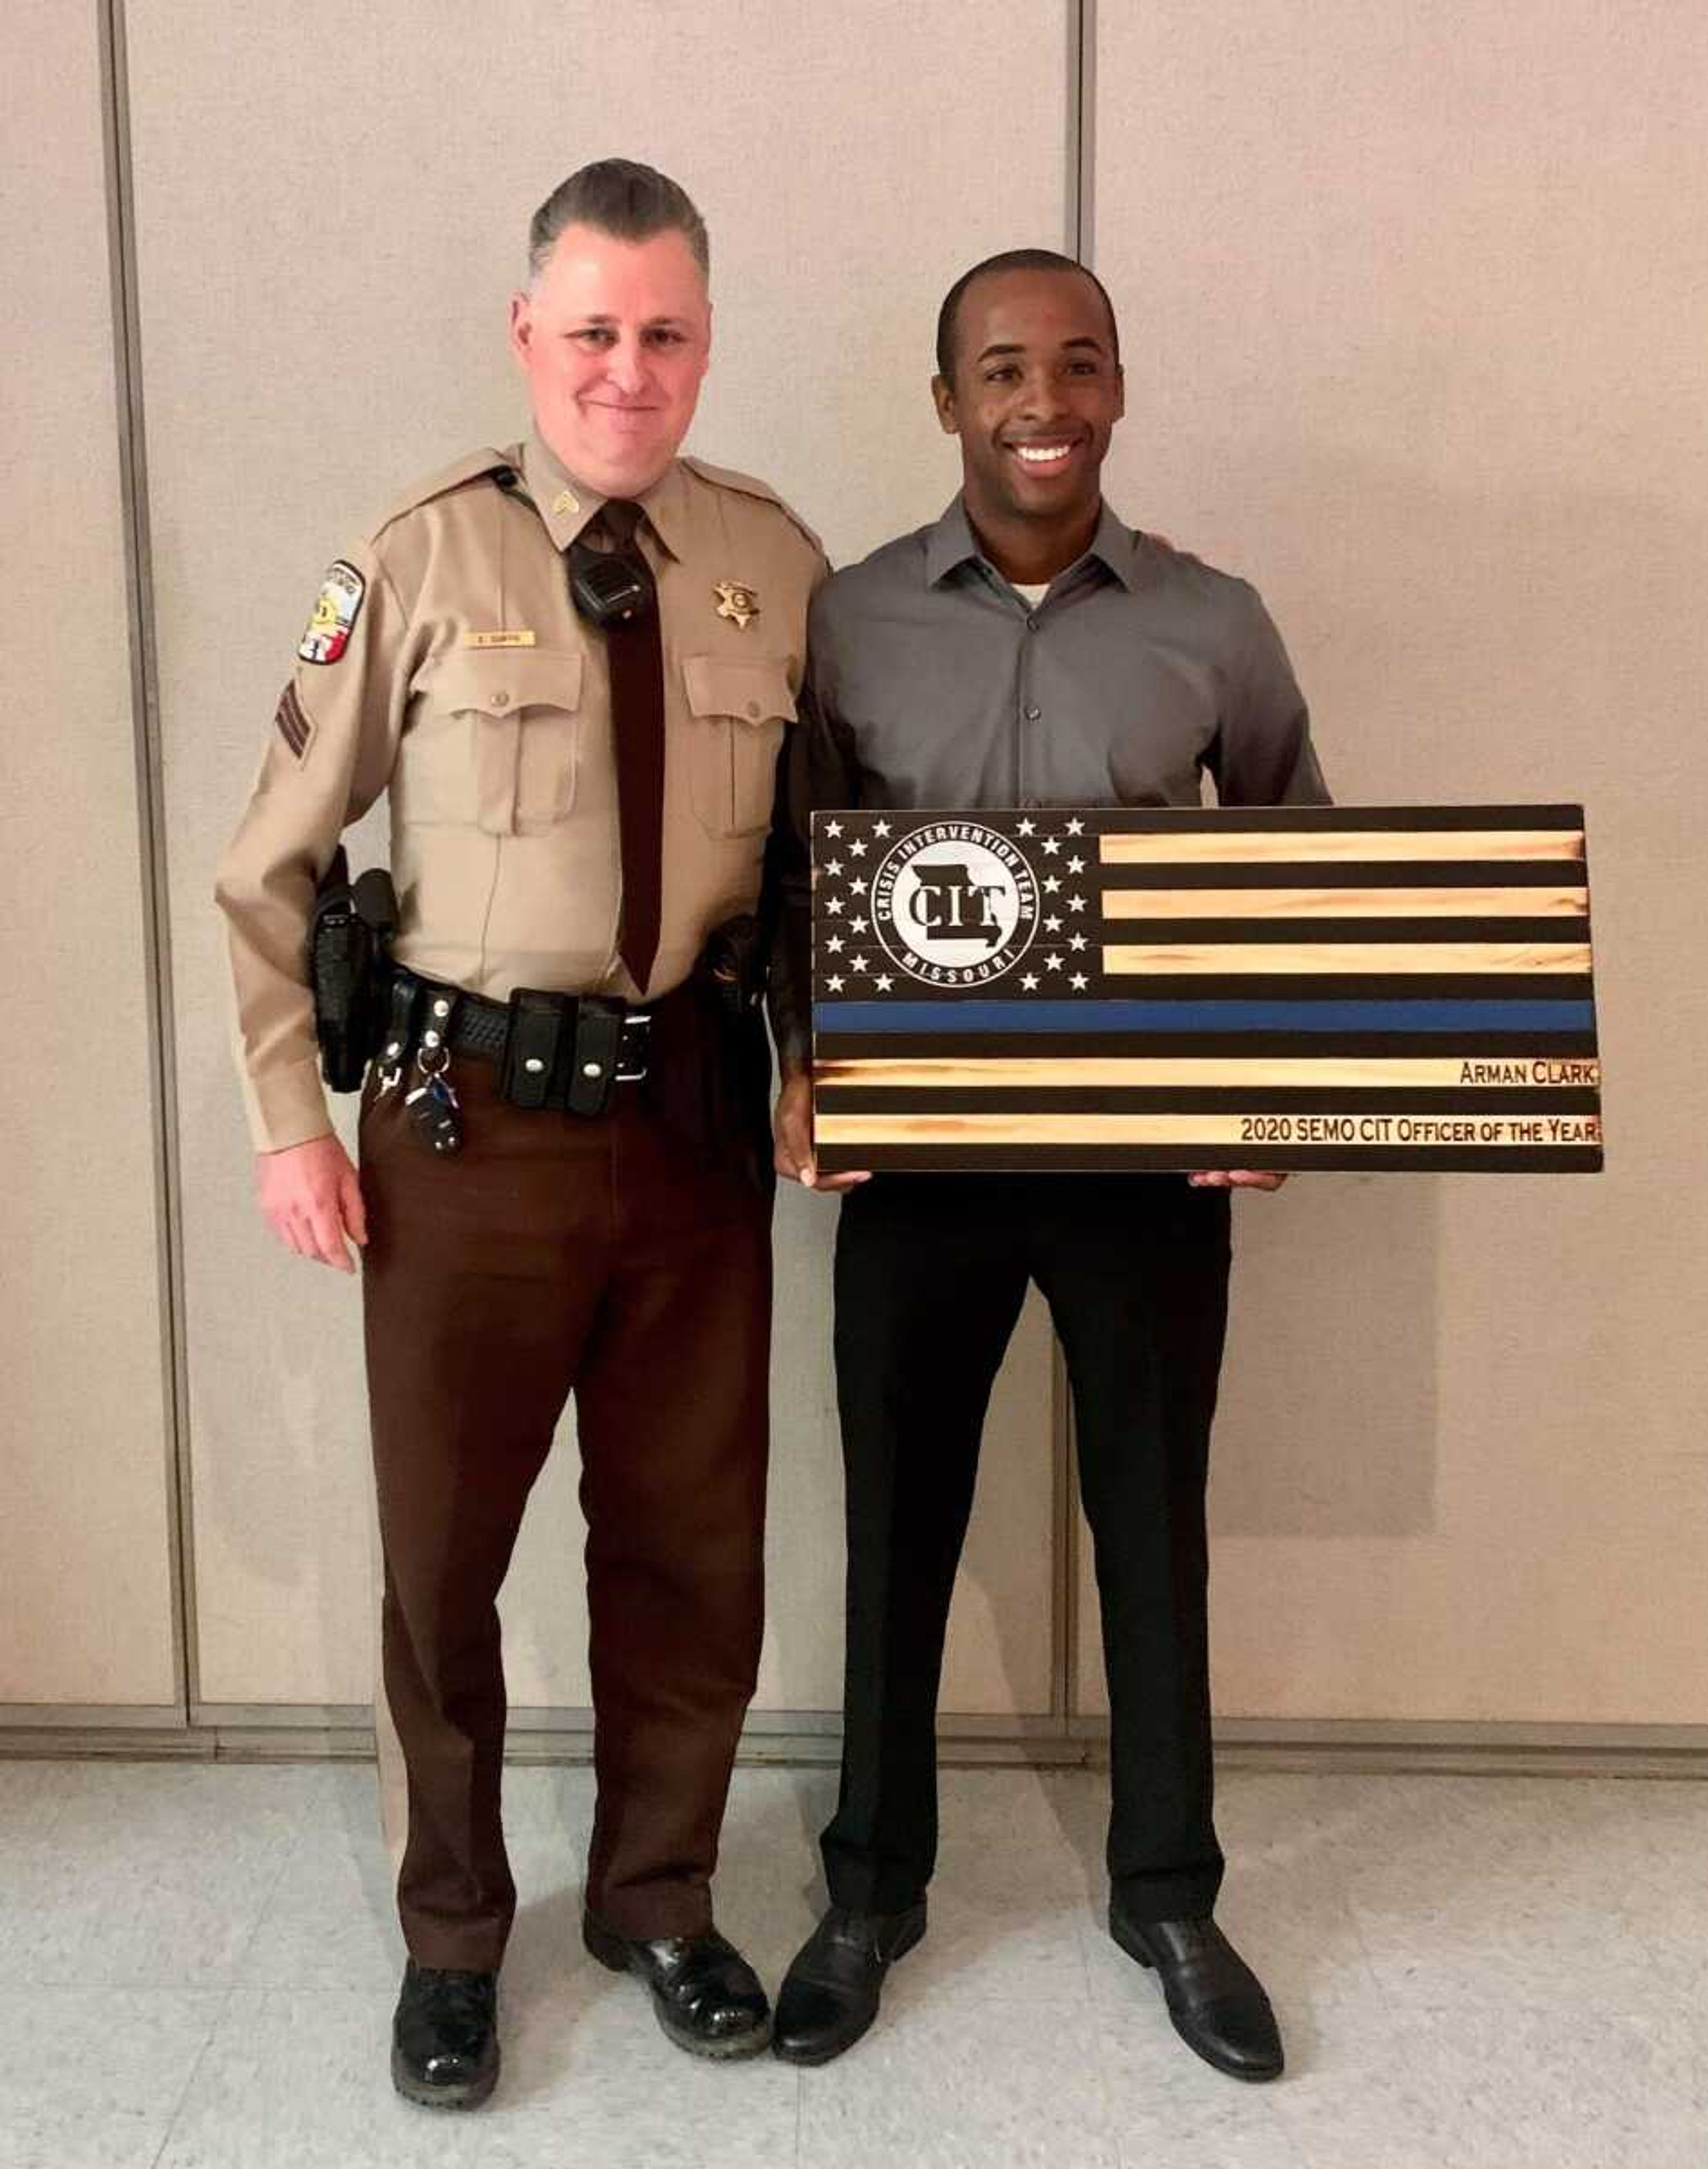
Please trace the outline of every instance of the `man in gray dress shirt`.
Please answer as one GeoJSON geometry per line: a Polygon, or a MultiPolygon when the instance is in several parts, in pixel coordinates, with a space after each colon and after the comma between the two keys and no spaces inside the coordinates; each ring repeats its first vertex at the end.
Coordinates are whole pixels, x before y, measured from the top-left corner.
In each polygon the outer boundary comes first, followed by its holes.
{"type": "Polygon", "coordinates": [[[886,1968],[921,1937],[936,1847],[935,1709],[948,1611],[970,1509],[985,1405],[1030,1280],[1045,1293],[1064,1348],[1074,1397],[1081,1488],[1093,1539],[1111,1711],[1110,1933],[1160,1980],[1176,2030],[1216,2068],[1251,2081],[1279,2075],[1283,2047],[1266,1994],[1211,1917],[1224,1865],[1212,1818],[1204,1492],[1227,1299],[1230,1188],[1275,1189],[1283,1177],[1253,1170],[1179,1175],[817,1176],[811,1139],[808,817],[814,807],[1198,805],[1206,771],[1224,804],[1326,803],[1303,702],[1277,632],[1252,587],[1125,525],[1100,497],[1100,469],[1125,398],[1114,312],[1101,284],[1068,258],[1028,249],[976,265],[944,301],[933,392],[943,429],[960,440],[964,487],[943,517],[833,577],[813,603],[801,725],[790,736],[775,842],[785,905],[772,1012],[785,1074],[776,1120],[779,1171],[810,1186],[845,1191],[837,1244],[835,1349],[847,1484],[849,1560],[845,1734],[839,1805],[822,1842],[832,1906],[790,1968],[777,2006],[774,2048],[789,2060],[822,2064],[852,2044],[872,2022],[886,1968]]]}

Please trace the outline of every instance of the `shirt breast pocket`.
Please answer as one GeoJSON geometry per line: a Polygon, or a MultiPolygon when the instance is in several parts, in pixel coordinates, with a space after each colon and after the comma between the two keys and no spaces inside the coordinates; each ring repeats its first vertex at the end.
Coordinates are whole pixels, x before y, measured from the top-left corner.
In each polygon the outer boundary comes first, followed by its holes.
{"type": "Polygon", "coordinates": [[[415,765],[432,802],[444,808],[435,818],[471,825],[492,834],[538,834],[567,818],[574,806],[581,756],[583,656],[576,652],[519,648],[454,651],[440,658],[422,685],[423,712],[412,734],[418,742],[415,765]]]}
{"type": "Polygon", "coordinates": [[[691,798],[696,818],[709,835],[732,839],[764,830],[771,818],[778,758],[786,727],[796,718],[796,706],[784,658],[689,655],[682,661],[689,717],[685,727],[691,798]]]}

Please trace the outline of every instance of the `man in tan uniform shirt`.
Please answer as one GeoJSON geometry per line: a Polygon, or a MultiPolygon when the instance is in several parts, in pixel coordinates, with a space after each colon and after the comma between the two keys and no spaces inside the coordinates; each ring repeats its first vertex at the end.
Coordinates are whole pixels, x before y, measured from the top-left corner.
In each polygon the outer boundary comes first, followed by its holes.
{"type": "Polygon", "coordinates": [[[410,2099],[466,2107],[497,2079],[496,1977],[516,1903],[498,1818],[505,1705],[496,1602],[529,1490],[573,1388],[583,1459],[599,1801],[587,1873],[585,1939],[603,1963],[644,1978],[667,2033],[697,2054],[732,2056],[764,2048],[770,2017],[758,1981],[713,1928],[709,1890],[732,1761],[759,1658],[769,1299],[769,1198],[668,1111],[696,1096],[707,1058],[701,951],[710,930],[757,905],[779,754],[803,670],[805,609],[826,569],[817,543],[764,485],[679,456],[710,349],[704,226],[680,189],[648,168],[609,160],[571,177],[535,217],[529,289],[513,303],[511,344],[529,382],[535,429],[525,445],[476,452],[411,493],[329,572],[280,701],[260,780],[218,877],[236,983],[243,1079],[265,1215],[293,1250],[350,1271],[346,1237],[361,1245],[371,1413],[384,1558],[383,1687],[407,1772],[407,1828],[397,1892],[409,1958],[394,2032],[393,2077],[410,2099]],[[304,951],[317,889],[340,836],[383,792],[389,792],[402,993],[362,1096],[360,1182],[332,1131],[319,1075],[304,951]],[[622,546],[631,531],[654,589],[663,685],[661,875],[638,975],[618,740],[635,719],[612,690],[615,637],[577,611],[565,552],[622,546]],[[577,1036],[593,1004],[547,1003],[547,1040],[523,1037],[517,989],[630,1004],[611,1085],[577,1036]],[[461,1149],[442,1155],[419,1135],[409,1098],[438,1071],[455,1092],[461,1149]],[[590,1077],[601,1112],[572,1111],[590,1077]]]}

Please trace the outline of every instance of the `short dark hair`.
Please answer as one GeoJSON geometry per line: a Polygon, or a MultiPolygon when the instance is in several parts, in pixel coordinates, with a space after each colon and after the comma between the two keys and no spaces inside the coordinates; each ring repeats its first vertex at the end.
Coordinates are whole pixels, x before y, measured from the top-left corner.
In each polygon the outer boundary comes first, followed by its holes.
{"type": "Polygon", "coordinates": [[[1113,305],[1106,290],[1089,267],[1064,254],[1038,247],[1008,250],[984,259],[962,274],[948,290],[939,313],[936,334],[937,371],[952,383],[957,322],[960,302],[969,287],[983,276],[1020,270],[1041,270],[1077,274],[1089,280],[1101,299],[1108,317],[1112,351],[1115,360],[1119,362],[1119,336],[1113,305]]]}
{"type": "Polygon", "coordinates": [[[670,230],[682,232],[703,274],[709,275],[709,242],[705,222],[691,199],[676,181],[646,165],[625,159],[609,158],[585,165],[561,183],[535,213],[529,230],[529,269],[530,280],[542,271],[561,233],[572,224],[584,224],[619,240],[641,242],[670,230]]]}

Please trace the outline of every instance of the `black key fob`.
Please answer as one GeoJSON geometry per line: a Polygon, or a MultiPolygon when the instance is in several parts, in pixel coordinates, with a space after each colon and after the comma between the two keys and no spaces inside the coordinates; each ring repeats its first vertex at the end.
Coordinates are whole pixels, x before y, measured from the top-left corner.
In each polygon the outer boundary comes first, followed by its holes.
{"type": "Polygon", "coordinates": [[[462,1138],[455,1093],[442,1076],[435,1076],[409,1095],[406,1102],[411,1122],[418,1138],[435,1153],[447,1157],[460,1150],[462,1138]]]}

